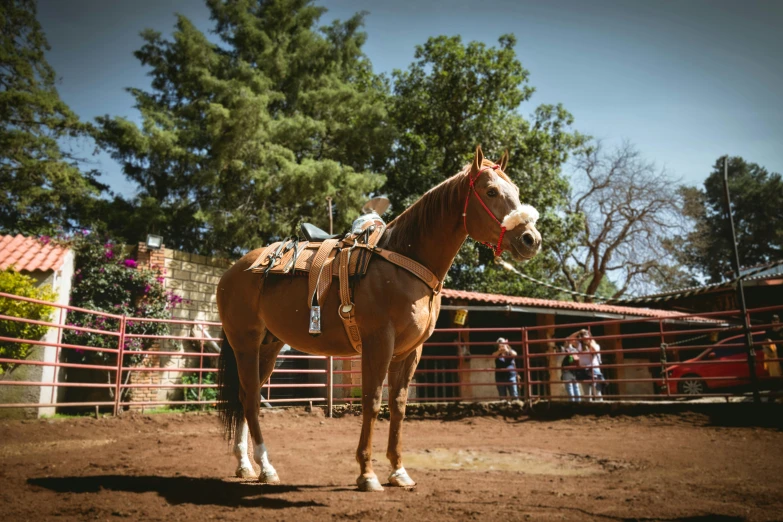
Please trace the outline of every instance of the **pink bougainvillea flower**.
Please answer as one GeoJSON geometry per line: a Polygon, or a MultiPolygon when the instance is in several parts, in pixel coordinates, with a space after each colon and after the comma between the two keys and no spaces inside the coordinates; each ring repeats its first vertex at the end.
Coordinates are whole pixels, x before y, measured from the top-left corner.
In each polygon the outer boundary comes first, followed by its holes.
{"type": "Polygon", "coordinates": [[[136,261],[132,259],[125,259],[124,263],[123,263],[125,267],[132,268],[137,268],[137,266],[138,266],[136,261]]]}

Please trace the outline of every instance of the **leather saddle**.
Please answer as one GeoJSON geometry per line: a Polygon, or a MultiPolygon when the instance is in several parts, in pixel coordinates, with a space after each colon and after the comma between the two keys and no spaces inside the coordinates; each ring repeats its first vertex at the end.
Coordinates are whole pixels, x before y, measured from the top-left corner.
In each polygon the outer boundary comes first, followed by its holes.
{"type": "Polygon", "coordinates": [[[328,239],[333,239],[339,237],[339,234],[332,235],[316,226],[312,224],[308,223],[302,223],[300,226],[300,231],[307,241],[314,242],[324,241],[328,239]]]}
{"type": "Polygon", "coordinates": [[[334,278],[338,277],[341,304],[339,313],[353,348],[358,352],[362,351],[361,339],[355,319],[355,308],[352,299],[352,289],[366,273],[373,255],[378,255],[386,260],[411,272],[428,285],[433,292],[433,296],[438,294],[442,285],[438,278],[426,267],[411,259],[391,251],[376,247],[386,230],[386,225],[378,215],[370,213],[357,219],[349,232],[342,237],[330,234],[309,223],[302,224],[301,231],[307,240],[301,241],[297,238],[274,243],[264,248],[254,262],[246,270],[261,274],[265,277],[287,275],[308,275],[308,306],[310,310],[310,334],[320,335],[320,308],[328,293],[334,278]]]}

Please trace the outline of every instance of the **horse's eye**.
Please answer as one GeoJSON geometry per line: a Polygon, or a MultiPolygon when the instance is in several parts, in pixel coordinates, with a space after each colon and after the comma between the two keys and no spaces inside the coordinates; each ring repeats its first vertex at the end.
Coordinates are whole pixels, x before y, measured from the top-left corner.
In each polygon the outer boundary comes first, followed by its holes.
{"type": "Polygon", "coordinates": [[[497,190],[493,188],[491,188],[487,191],[487,195],[490,197],[496,197],[498,194],[497,190]]]}

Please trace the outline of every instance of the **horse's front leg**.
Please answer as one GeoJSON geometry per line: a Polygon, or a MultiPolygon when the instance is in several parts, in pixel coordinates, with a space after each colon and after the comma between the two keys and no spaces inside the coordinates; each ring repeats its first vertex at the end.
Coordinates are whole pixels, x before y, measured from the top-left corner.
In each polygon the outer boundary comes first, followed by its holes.
{"type": "Polygon", "coordinates": [[[382,491],[383,489],[372,467],[372,438],[374,426],[381,407],[383,381],[388,370],[393,350],[393,334],[389,333],[389,340],[377,342],[377,338],[370,342],[364,343],[364,349],[362,355],[362,414],[363,418],[360,439],[357,449],[356,458],[360,466],[360,476],[356,479],[360,491],[382,491]]]}
{"type": "Polygon", "coordinates": [[[240,478],[255,478],[256,474],[248,456],[248,425],[243,415],[237,419],[235,430],[235,435],[234,454],[238,462],[238,466],[236,472],[236,476],[240,478]]]}
{"type": "Polygon", "coordinates": [[[393,470],[388,479],[389,483],[394,486],[407,487],[414,486],[415,482],[410,477],[403,466],[402,459],[402,423],[405,416],[405,412],[408,395],[408,388],[414,374],[422,353],[422,346],[420,345],[403,359],[391,363],[388,374],[389,378],[389,395],[390,423],[388,449],[386,454],[391,463],[393,470]]]}

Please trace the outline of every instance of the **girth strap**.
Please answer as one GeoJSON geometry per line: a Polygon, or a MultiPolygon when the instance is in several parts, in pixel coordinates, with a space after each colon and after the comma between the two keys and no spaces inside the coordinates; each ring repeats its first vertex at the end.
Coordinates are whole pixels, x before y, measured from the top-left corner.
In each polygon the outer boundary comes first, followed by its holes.
{"type": "MultiPolygon", "coordinates": [[[[352,248],[343,248],[335,262],[339,263],[339,284],[341,304],[338,313],[343,322],[348,338],[355,351],[362,353],[362,343],[359,329],[355,316],[355,305],[351,300],[348,270],[352,248]]],[[[425,266],[411,259],[394,252],[375,247],[372,248],[357,244],[355,248],[364,248],[394,264],[409,271],[423,281],[432,291],[429,302],[430,310],[427,324],[422,336],[426,335],[432,321],[433,309],[433,299],[440,291],[442,284],[437,277],[425,266]]]]}
{"type": "Polygon", "coordinates": [[[357,322],[355,316],[355,308],[354,304],[351,300],[349,278],[348,271],[351,249],[347,248],[341,251],[338,258],[339,266],[339,284],[341,304],[338,313],[343,322],[348,338],[354,350],[362,354],[362,345],[361,338],[357,322]]]}

